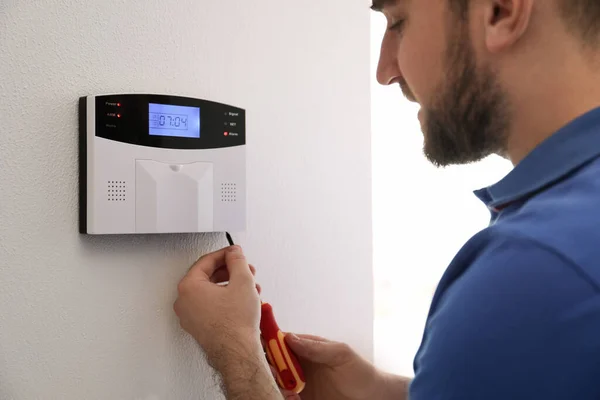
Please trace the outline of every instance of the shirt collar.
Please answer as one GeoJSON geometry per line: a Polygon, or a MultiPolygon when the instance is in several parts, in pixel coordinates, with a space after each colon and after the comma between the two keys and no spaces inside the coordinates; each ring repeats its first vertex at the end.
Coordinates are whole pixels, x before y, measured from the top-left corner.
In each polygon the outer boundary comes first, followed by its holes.
{"type": "Polygon", "coordinates": [[[600,155],[600,106],[573,120],[543,142],[531,152],[507,175],[499,182],[489,187],[477,190],[473,193],[479,198],[491,209],[496,210],[504,208],[508,204],[526,197],[543,189],[559,180],[571,172],[600,155]]]}

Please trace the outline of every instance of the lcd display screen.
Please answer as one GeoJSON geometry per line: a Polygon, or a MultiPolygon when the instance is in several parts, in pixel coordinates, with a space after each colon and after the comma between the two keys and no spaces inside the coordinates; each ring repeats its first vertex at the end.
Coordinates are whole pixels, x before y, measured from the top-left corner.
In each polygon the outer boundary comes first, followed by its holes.
{"type": "Polygon", "coordinates": [[[200,138],[200,108],[195,107],[149,103],[149,135],[158,136],[164,136],[190,138],[200,138]]]}

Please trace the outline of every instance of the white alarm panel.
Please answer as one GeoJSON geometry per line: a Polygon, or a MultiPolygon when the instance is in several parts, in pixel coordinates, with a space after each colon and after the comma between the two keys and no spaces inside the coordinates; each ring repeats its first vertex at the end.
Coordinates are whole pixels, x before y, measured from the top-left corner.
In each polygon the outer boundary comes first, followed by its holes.
{"type": "Polygon", "coordinates": [[[246,156],[245,111],[240,108],[201,99],[153,94],[114,94],[80,98],[80,232],[86,234],[133,234],[244,231],[246,227],[246,156]]]}

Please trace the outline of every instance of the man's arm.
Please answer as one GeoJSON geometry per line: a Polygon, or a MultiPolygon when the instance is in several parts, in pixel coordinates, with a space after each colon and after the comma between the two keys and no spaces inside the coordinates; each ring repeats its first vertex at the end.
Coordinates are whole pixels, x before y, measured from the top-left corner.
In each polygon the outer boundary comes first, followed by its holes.
{"type": "Polygon", "coordinates": [[[384,384],[382,386],[382,392],[379,398],[381,400],[408,400],[408,391],[411,379],[401,376],[385,373],[383,373],[384,384]]]}
{"type": "Polygon", "coordinates": [[[273,377],[263,352],[261,350],[260,342],[256,343],[240,344],[224,348],[210,355],[211,364],[219,374],[221,380],[223,392],[227,400],[283,400],[283,397],[273,377]]]}
{"type": "MultiPolygon", "coordinates": [[[[221,374],[223,392],[228,400],[283,400],[280,390],[273,379],[267,362],[263,353],[255,351],[255,345],[242,347],[246,349],[241,351],[224,353],[212,357],[214,366],[221,374]]],[[[317,391],[311,390],[306,394],[309,399],[316,398],[320,399],[328,395],[328,391],[338,383],[336,378],[343,380],[343,385],[349,388],[365,379],[368,383],[363,387],[359,387],[351,390],[354,394],[368,388],[370,383],[369,374],[365,373],[364,366],[357,366],[361,361],[358,357],[350,361],[352,367],[347,371],[343,371],[333,360],[346,357],[341,353],[346,346],[342,346],[338,355],[332,352],[332,362],[327,367],[335,371],[331,379],[327,379],[323,382],[327,387],[320,388],[316,387],[317,391]],[[350,377],[353,372],[358,376],[350,377]]],[[[377,400],[408,400],[408,389],[411,379],[397,375],[376,371],[380,379],[372,380],[377,386],[376,394],[369,394],[366,398],[377,400]]],[[[317,381],[321,381],[326,375],[322,374],[317,381]]],[[[311,362],[306,359],[301,359],[304,363],[311,362]]],[[[344,397],[348,399],[353,399],[356,397],[344,397]]],[[[323,352],[318,356],[323,357],[323,352]]]]}
{"type": "Polygon", "coordinates": [[[254,281],[254,268],[248,264],[242,251],[238,246],[231,246],[226,249],[203,256],[190,269],[178,286],[179,295],[174,305],[174,310],[179,318],[181,327],[192,335],[204,350],[209,364],[220,374],[222,384],[227,400],[283,400],[271,372],[262,349],[259,330],[260,312],[259,288],[254,281]],[[220,286],[224,282],[228,282],[226,286],[220,286]]]}
{"type": "MultiPolygon", "coordinates": [[[[206,255],[195,263],[178,285],[178,297],[173,308],[179,318],[182,328],[192,335],[203,348],[209,363],[220,375],[224,394],[228,400],[278,400],[300,398],[292,393],[280,392],[262,349],[259,330],[260,310],[259,288],[254,281],[254,268],[248,264],[240,247],[234,246],[206,255]],[[228,282],[227,286],[220,286],[220,282],[228,282]]],[[[289,335],[285,338],[301,360],[307,384],[301,395],[303,400],[406,400],[408,380],[381,373],[371,364],[360,357],[345,344],[314,337],[289,335]]]]}

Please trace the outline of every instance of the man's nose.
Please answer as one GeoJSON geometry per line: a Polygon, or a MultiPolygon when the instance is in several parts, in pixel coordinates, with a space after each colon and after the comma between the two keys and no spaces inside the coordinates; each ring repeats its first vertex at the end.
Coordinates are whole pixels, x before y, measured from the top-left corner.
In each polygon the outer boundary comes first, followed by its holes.
{"type": "Polygon", "coordinates": [[[386,34],[382,41],[379,60],[376,75],[378,83],[382,85],[389,85],[400,80],[401,80],[401,73],[397,61],[396,49],[394,41],[386,34]]]}

